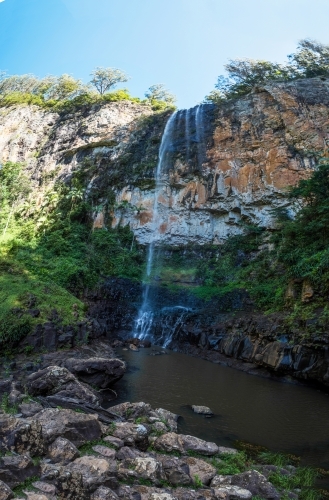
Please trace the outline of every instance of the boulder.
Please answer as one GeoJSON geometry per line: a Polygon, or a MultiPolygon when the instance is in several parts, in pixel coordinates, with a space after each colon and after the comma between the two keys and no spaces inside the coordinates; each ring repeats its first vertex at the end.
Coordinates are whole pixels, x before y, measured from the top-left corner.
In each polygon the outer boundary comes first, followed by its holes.
{"type": "Polygon", "coordinates": [[[70,472],[76,472],[81,474],[84,488],[86,492],[92,492],[102,485],[110,488],[116,489],[118,485],[118,480],[113,476],[117,473],[117,469],[115,461],[110,461],[100,458],[92,456],[84,456],[77,459],[65,468],[70,472]]]}
{"type": "Polygon", "coordinates": [[[0,500],[11,500],[13,497],[14,499],[14,494],[7,484],[0,480],[0,500]]]}
{"type": "Polygon", "coordinates": [[[70,358],[65,361],[64,366],[80,380],[93,386],[104,389],[109,387],[123,376],[126,370],[126,364],[122,361],[118,359],[110,359],[94,357],[95,358],[82,359],[70,358]]]}
{"type": "Polygon", "coordinates": [[[48,447],[48,455],[52,462],[57,463],[61,463],[59,464],[65,465],[72,461],[80,456],[79,451],[73,443],[67,439],[63,437],[59,437],[48,447]]]}
{"type": "Polygon", "coordinates": [[[58,397],[67,398],[71,398],[95,405],[99,405],[100,398],[98,394],[90,388],[85,386],[71,373],[66,368],[57,366],[50,366],[46,368],[30,375],[27,381],[27,386],[29,393],[33,396],[48,396],[55,395],[58,397]]]}
{"type": "Polygon", "coordinates": [[[39,471],[39,467],[34,465],[32,459],[27,455],[14,455],[10,456],[6,456],[0,459],[0,480],[2,481],[11,488],[15,487],[29,478],[37,475],[39,471]]]}
{"type": "Polygon", "coordinates": [[[252,496],[258,496],[264,499],[271,500],[280,500],[280,495],[273,485],[268,481],[264,475],[255,470],[250,470],[252,471],[248,471],[230,476],[223,476],[222,485],[228,485],[237,486],[243,489],[247,490],[251,492],[252,496]]]}
{"type": "Polygon", "coordinates": [[[37,402],[31,402],[27,403],[21,403],[18,408],[23,417],[25,418],[33,416],[42,410],[43,408],[41,404],[37,402]]]}
{"type": "Polygon", "coordinates": [[[128,422],[119,422],[121,423],[116,423],[116,427],[113,433],[112,432],[113,436],[118,438],[124,441],[125,445],[131,446],[135,446],[143,451],[147,450],[148,444],[148,437],[149,431],[144,425],[140,424],[135,424],[128,422]]]}
{"type": "Polygon", "coordinates": [[[70,471],[65,467],[64,467],[43,462],[41,465],[41,482],[45,482],[52,485],[56,488],[56,492],[57,500],[86,500],[89,498],[86,494],[83,483],[82,474],[75,471],[70,471]]]}
{"type": "Polygon", "coordinates": [[[207,462],[203,460],[193,457],[184,458],[184,462],[189,466],[189,472],[190,476],[195,484],[200,479],[203,485],[208,486],[213,478],[216,474],[216,468],[207,462]]]}
{"type": "Polygon", "coordinates": [[[137,458],[135,457],[141,456],[141,452],[135,448],[124,446],[116,453],[116,458],[119,460],[123,460],[121,461],[137,458]]]}
{"type": "Polygon", "coordinates": [[[179,418],[179,415],[173,413],[167,410],[160,408],[159,408],[152,412],[152,416],[153,415],[157,417],[162,421],[165,421],[166,424],[172,432],[177,432],[177,422],[179,418]]]}
{"type": "Polygon", "coordinates": [[[163,471],[161,462],[156,460],[155,458],[149,457],[138,457],[131,461],[131,465],[133,466],[134,470],[138,477],[147,480],[149,480],[154,483],[158,483],[161,480],[165,480],[165,475],[163,471]]]}
{"type": "Polygon", "coordinates": [[[117,496],[115,492],[108,488],[103,486],[100,486],[91,496],[91,500],[118,500],[119,497],[117,496]]]}
{"type": "Polygon", "coordinates": [[[211,456],[218,454],[218,446],[214,443],[205,441],[196,437],[187,435],[180,435],[181,440],[184,451],[192,451],[198,453],[202,455],[211,456]]]}
{"type": "Polygon", "coordinates": [[[27,452],[32,456],[42,454],[44,450],[44,441],[42,433],[42,428],[40,423],[36,421],[31,421],[27,419],[17,418],[13,416],[4,414],[6,415],[0,415],[0,438],[1,446],[6,450],[23,454],[27,452]]]}
{"type": "Polygon", "coordinates": [[[181,453],[185,453],[191,451],[207,456],[212,456],[218,453],[218,447],[215,443],[207,442],[194,436],[184,435],[183,434],[179,435],[173,432],[171,432],[164,434],[155,440],[154,445],[155,449],[169,453],[174,451],[178,451],[181,453]]]}
{"type": "MultiPolygon", "coordinates": [[[[102,429],[97,416],[92,414],[88,414],[78,413],[72,410],[64,409],[56,409],[48,408],[43,410],[33,417],[33,421],[37,424],[41,425],[43,438],[49,444],[55,441],[59,437],[66,438],[78,447],[88,441],[92,441],[100,438],[102,434],[102,429]]],[[[32,419],[28,419],[30,424],[32,419]]]]}
{"type": "Polygon", "coordinates": [[[192,480],[189,474],[190,470],[188,464],[182,460],[176,457],[165,456],[161,455],[157,455],[157,460],[161,462],[164,473],[168,482],[175,486],[186,486],[191,484],[192,480]]]}
{"type": "Polygon", "coordinates": [[[192,409],[195,413],[200,414],[209,415],[213,415],[213,413],[210,408],[209,408],[205,406],[192,405],[192,409]]]}
{"type": "Polygon", "coordinates": [[[127,402],[123,403],[110,407],[111,411],[120,416],[126,419],[131,418],[135,419],[141,417],[148,416],[152,409],[150,405],[146,403],[142,402],[132,403],[127,402]]]}

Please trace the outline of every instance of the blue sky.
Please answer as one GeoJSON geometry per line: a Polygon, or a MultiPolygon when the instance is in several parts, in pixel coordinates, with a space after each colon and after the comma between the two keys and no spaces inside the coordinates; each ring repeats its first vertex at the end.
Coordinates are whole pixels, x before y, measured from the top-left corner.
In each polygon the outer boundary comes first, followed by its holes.
{"type": "Polygon", "coordinates": [[[182,108],[196,105],[213,88],[219,74],[223,73],[223,66],[228,59],[247,57],[283,62],[288,54],[294,51],[298,40],[309,36],[329,45],[329,0],[4,0],[0,2],[0,69],[7,70],[10,74],[33,73],[39,75],[69,73],[88,82],[90,71],[97,66],[109,66],[124,69],[132,78],[126,85],[132,94],[141,97],[150,85],[163,82],[178,98],[178,106],[182,108]]]}

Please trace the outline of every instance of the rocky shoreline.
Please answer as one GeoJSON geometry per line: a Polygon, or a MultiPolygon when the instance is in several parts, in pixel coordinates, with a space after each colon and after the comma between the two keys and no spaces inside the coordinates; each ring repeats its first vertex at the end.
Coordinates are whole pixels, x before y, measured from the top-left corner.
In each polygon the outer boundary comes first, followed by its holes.
{"type": "Polygon", "coordinates": [[[258,464],[240,473],[234,474],[220,473],[225,465],[241,455],[236,449],[219,447],[214,443],[207,442],[192,436],[177,434],[177,415],[163,409],[153,409],[146,403],[124,403],[111,408],[118,418],[109,425],[102,424],[97,416],[66,409],[41,409],[39,402],[21,403],[18,415],[0,414],[2,457],[0,461],[0,500],[15,498],[34,500],[77,499],[112,500],[120,498],[130,500],[250,499],[256,497],[276,500],[288,493],[288,498],[297,499],[299,491],[279,492],[271,482],[271,475],[276,474],[293,477],[297,470],[294,466],[280,467],[258,464]]]}
{"type": "Polygon", "coordinates": [[[302,476],[307,473],[288,462],[275,465],[266,454],[259,453],[254,457],[236,449],[222,447],[195,437],[178,433],[178,416],[162,408],[153,409],[145,402],[119,404],[107,409],[103,407],[103,402],[116,396],[112,386],[125,374],[126,366],[122,360],[115,358],[113,348],[106,342],[97,341],[91,345],[79,346],[73,349],[45,354],[27,370],[23,371],[19,357],[10,376],[0,382],[0,500],[15,498],[31,500],[52,500],[59,499],[86,500],[126,499],[131,500],[151,500],[244,499],[259,498],[276,500],[282,498],[306,498],[304,494],[312,487],[302,476]]]}

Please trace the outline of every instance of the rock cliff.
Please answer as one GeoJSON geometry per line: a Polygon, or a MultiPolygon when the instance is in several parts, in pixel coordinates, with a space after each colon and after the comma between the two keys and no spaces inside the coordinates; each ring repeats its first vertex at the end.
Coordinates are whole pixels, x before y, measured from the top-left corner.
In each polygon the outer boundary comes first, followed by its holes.
{"type": "MultiPolygon", "coordinates": [[[[219,242],[229,235],[239,233],[241,221],[271,228],[273,207],[288,206],[285,192],[288,186],[307,176],[315,165],[317,156],[326,150],[329,137],[329,80],[315,78],[285,83],[275,83],[256,88],[250,95],[227,103],[218,109],[210,104],[177,112],[171,150],[171,157],[159,188],[159,206],[162,222],[160,230],[162,241],[174,245],[192,243],[202,244],[219,242]]],[[[24,162],[35,185],[34,197],[40,206],[47,188],[58,178],[67,179],[81,167],[88,165],[85,196],[92,196],[95,206],[94,223],[97,228],[108,225],[129,224],[140,243],[148,243],[151,237],[155,185],[154,176],[162,133],[170,112],[155,113],[149,106],[124,101],[81,109],[74,113],[58,114],[32,106],[14,106],[0,109],[0,161],[24,162]]]]}

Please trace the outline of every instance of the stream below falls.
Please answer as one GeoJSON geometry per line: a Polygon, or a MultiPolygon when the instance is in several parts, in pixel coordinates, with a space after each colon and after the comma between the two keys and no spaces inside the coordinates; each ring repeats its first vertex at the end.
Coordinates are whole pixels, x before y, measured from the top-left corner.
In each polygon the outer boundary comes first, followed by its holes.
{"type": "Polygon", "coordinates": [[[292,453],[301,457],[301,463],[329,469],[329,398],[327,393],[305,386],[279,382],[247,374],[241,371],[182,354],[169,351],[164,355],[149,355],[155,351],[151,349],[142,349],[138,352],[118,350],[118,355],[128,363],[127,374],[114,386],[119,398],[111,402],[111,406],[127,401],[134,402],[143,401],[150,404],[155,408],[162,407],[180,415],[179,424],[179,432],[196,436],[223,446],[235,446],[236,440],[242,440],[254,444],[263,446],[273,451],[292,453]],[[188,405],[208,405],[216,416],[209,418],[195,414],[188,405]]]}

